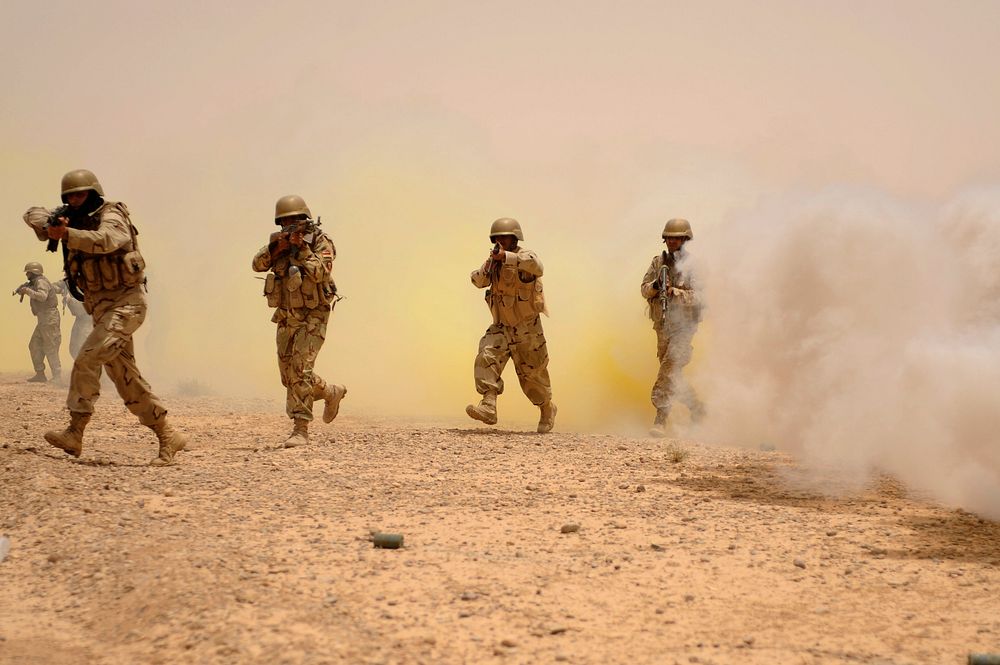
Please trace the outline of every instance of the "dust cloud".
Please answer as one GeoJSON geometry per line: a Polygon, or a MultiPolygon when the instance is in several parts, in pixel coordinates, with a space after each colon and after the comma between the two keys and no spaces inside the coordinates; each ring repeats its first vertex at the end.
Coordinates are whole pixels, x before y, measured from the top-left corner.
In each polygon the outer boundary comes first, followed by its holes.
{"type": "Polygon", "coordinates": [[[861,484],[873,473],[887,472],[945,502],[1000,518],[1000,411],[995,407],[1000,388],[1000,280],[995,261],[1000,254],[1000,188],[972,190],[939,207],[907,205],[869,190],[839,189],[794,200],[782,199],[716,229],[708,256],[712,326],[698,380],[710,397],[712,414],[700,435],[746,445],[771,444],[827,466],[839,467],[861,484]]]}

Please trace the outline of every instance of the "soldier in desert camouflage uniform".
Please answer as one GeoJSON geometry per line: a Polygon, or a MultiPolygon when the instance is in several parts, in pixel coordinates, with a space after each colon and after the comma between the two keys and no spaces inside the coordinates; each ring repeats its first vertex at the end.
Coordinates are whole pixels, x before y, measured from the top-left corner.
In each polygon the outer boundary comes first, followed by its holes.
{"type": "Polygon", "coordinates": [[[494,320],[481,339],[474,367],[476,391],[483,396],[479,404],[467,406],[466,411],[471,418],[490,424],[497,423],[497,396],[503,392],[504,384],[501,376],[508,360],[512,358],[522,390],[532,403],[541,409],[537,432],[546,433],[553,430],[557,409],[552,400],[551,385],[547,368],[549,360],[540,314],[546,311],[541,279],[543,272],[542,264],[535,253],[517,245],[523,238],[522,229],[516,219],[500,218],[491,225],[490,238],[495,247],[483,265],[471,274],[472,283],[478,288],[488,288],[485,298],[494,320]]]}
{"type": "Polygon", "coordinates": [[[105,201],[103,190],[95,175],[86,169],[68,172],[62,179],[62,201],[69,206],[57,225],[45,226],[50,212],[42,208],[30,208],[24,219],[35,231],[39,239],[62,241],[66,275],[71,290],[82,296],[85,310],[93,316],[94,328],[83,344],[73,366],[67,403],[70,413],[70,425],[63,431],[51,430],[44,435],[50,444],[78,458],[82,451],[84,430],[90,419],[99,394],[102,367],[110,376],[126,406],[143,424],[153,430],[159,440],[159,453],[149,464],[156,466],[172,464],[176,453],[185,448],[187,438],[172,428],[166,418],[167,410],[141,375],[136,364],[132,336],[146,317],[144,262],[137,245],[137,233],[124,203],[105,201]]]}
{"type": "Polygon", "coordinates": [[[691,273],[685,244],[694,237],[689,222],[683,219],[671,219],[665,226],[662,237],[667,249],[654,257],[642,281],[641,294],[648,301],[650,317],[657,335],[657,355],[661,365],[650,396],[657,413],[650,434],[659,437],[666,436],[666,423],[674,395],[689,408],[692,421],[699,421],[704,415],[704,406],[684,377],[683,370],[692,358],[692,340],[701,318],[701,303],[696,281],[691,273]],[[664,299],[667,306],[664,312],[664,299]]]}
{"type": "Polygon", "coordinates": [[[59,356],[59,349],[61,342],[60,320],[57,291],[44,275],[42,265],[37,262],[29,262],[24,269],[28,281],[14,292],[17,295],[29,297],[32,314],[36,316],[37,322],[28,346],[35,373],[27,382],[46,382],[45,362],[47,358],[52,374],[52,381],[59,381],[61,374],[61,364],[59,356]]]}
{"type": "Polygon", "coordinates": [[[59,346],[62,342],[62,334],[59,329],[59,300],[56,289],[43,273],[42,264],[33,261],[24,267],[24,273],[28,280],[14,291],[14,295],[20,295],[22,301],[26,295],[31,302],[31,312],[38,321],[28,343],[28,351],[31,355],[31,363],[35,369],[35,375],[28,380],[29,383],[45,383],[45,360],[48,359],[53,381],[58,381],[62,370],[62,365],[59,360],[59,346]]]}
{"type": "Polygon", "coordinates": [[[337,416],[340,403],[348,391],[343,385],[329,384],[314,372],[314,364],[325,339],[327,325],[336,297],[336,288],[331,274],[336,252],[333,242],[319,229],[303,199],[299,196],[289,195],[278,199],[275,210],[275,225],[283,226],[253,258],[252,269],[258,272],[268,272],[264,290],[270,307],[277,308],[271,320],[277,324],[276,338],[279,369],[282,383],[286,388],[286,413],[293,421],[293,431],[284,443],[286,449],[308,443],[308,424],[313,418],[313,402],[319,400],[325,400],[323,419],[327,424],[337,416]]]}

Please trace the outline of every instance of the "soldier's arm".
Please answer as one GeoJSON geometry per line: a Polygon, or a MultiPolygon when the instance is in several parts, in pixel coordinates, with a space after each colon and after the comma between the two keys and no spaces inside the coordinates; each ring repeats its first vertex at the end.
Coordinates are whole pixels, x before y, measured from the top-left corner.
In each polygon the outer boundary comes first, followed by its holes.
{"type": "Polygon", "coordinates": [[[527,273],[536,277],[541,277],[543,273],[543,266],[536,254],[528,250],[523,250],[516,252],[505,252],[505,257],[504,261],[505,265],[512,265],[519,271],[527,273]]]}
{"type": "Polygon", "coordinates": [[[52,286],[48,283],[39,280],[37,283],[36,288],[26,288],[25,291],[29,298],[36,301],[43,302],[47,300],[52,289],[52,286]]]}
{"type": "Polygon", "coordinates": [[[658,261],[654,258],[643,279],[641,286],[641,293],[644,298],[648,300],[659,296],[659,270],[658,261]]]}
{"type": "Polygon", "coordinates": [[[310,248],[308,244],[304,244],[299,248],[297,257],[291,263],[300,266],[304,275],[317,282],[324,282],[332,272],[332,264],[335,258],[335,249],[333,243],[325,236],[321,236],[317,240],[314,248],[310,248]]]}
{"type": "Polygon", "coordinates": [[[491,282],[491,279],[488,266],[489,262],[488,260],[479,268],[471,273],[471,280],[474,286],[478,288],[485,288],[489,286],[491,282]]]}
{"type": "Polygon", "coordinates": [[[119,211],[112,209],[101,214],[101,220],[98,228],[94,230],[68,229],[66,239],[70,249],[93,254],[106,254],[127,247],[131,244],[132,238],[128,223],[119,211]]]}
{"type": "Polygon", "coordinates": [[[252,263],[252,269],[256,272],[265,272],[271,269],[271,256],[269,246],[263,246],[254,257],[252,263]]]}

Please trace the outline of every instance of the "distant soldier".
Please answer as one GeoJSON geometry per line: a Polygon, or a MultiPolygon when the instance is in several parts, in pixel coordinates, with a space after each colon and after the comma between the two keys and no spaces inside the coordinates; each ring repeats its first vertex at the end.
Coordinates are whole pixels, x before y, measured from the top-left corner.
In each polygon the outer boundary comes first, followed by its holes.
{"type": "Polygon", "coordinates": [[[654,257],[642,281],[641,294],[648,301],[650,317],[657,335],[657,355],[660,362],[659,371],[651,395],[656,414],[650,435],[659,437],[666,436],[666,424],[674,396],[689,408],[692,421],[699,421],[704,415],[704,406],[684,377],[683,369],[690,362],[692,354],[692,340],[701,318],[701,301],[695,278],[691,273],[685,244],[694,237],[689,222],[683,219],[670,219],[661,234],[667,249],[654,257]]]}
{"type": "Polygon", "coordinates": [[[105,201],[103,189],[94,174],[86,169],[68,172],[62,179],[61,194],[64,205],[55,215],[43,208],[30,208],[24,218],[41,240],[61,241],[69,290],[73,296],[82,299],[86,311],[92,315],[94,328],[83,344],[74,362],[67,401],[71,423],[64,431],[50,430],[44,436],[50,444],[77,458],[82,452],[84,430],[91,418],[99,393],[102,368],[108,372],[126,406],[143,424],[154,431],[159,441],[159,455],[149,463],[155,466],[171,464],[176,453],[186,448],[187,438],[171,427],[166,418],[167,410],[140,373],[135,360],[132,335],[144,321],[146,313],[144,261],[137,244],[137,231],[132,224],[125,203],[105,201]]]}
{"type": "Polygon", "coordinates": [[[346,386],[326,383],[314,370],[315,361],[324,342],[329,318],[336,300],[336,287],[331,273],[336,250],[330,238],[320,230],[318,221],[313,220],[304,200],[299,196],[287,195],[276,202],[274,223],[282,227],[253,258],[252,267],[255,272],[268,272],[264,290],[269,306],[277,309],[271,320],[277,324],[276,338],[279,369],[282,383],[286,388],[286,414],[294,421],[293,430],[283,447],[290,448],[308,443],[308,424],[313,418],[313,402],[319,400],[325,400],[323,419],[328,424],[338,415],[340,402],[347,393],[346,386]]]}
{"type": "Polygon", "coordinates": [[[516,219],[502,218],[492,223],[490,239],[494,246],[486,261],[471,274],[472,283],[478,288],[488,288],[485,298],[493,318],[480,342],[474,369],[476,389],[482,398],[479,404],[467,406],[466,412],[472,418],[491,425],[497,422],[497,397],[504,389],[502,374],[508,360],[512,358],[522,390],[532,403],[541,409],[537,432],[546,433],[553,430],[557,408],[553,402],[549,375],[547,367],[549,361],[546,343],[539,315],[546,311],[541,277],[544,269],[536,254],[517,245],[523,238],[522,230],[516,219]]]}
{"type": "Polygon", "coordinates": [[[29,262],[24,269],[28,281],[15,291],[15,295],[29,296],[31,311],[36,317],[37,322],[29,342],[28,347],[35,374],[26,381],[42,383],[47,381],[45,370],[45,359],[49,364],[53,381],[59,381],[61,377],[61,364],[59,356],[59,349],[61,342],[60,320],[57,291],[44,275],[42,265],[37,262],[29,262]]]}
{"type": "Polygon", "coordinates": [[[63,313],[68,308],[74,318],[69,345],[69,352],[72,358],[76,358],[84,342],[93,329],[93,320],[90,314],[86,311],[83,302],[79,301],[70,294],[67,283],[65,279],[53,284],[62,299],[63,313]]]}

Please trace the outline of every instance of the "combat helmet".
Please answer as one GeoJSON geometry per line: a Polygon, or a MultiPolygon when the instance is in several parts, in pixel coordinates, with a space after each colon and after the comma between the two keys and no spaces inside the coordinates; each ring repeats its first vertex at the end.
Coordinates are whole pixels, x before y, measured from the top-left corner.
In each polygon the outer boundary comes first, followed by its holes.
{"type": "Polygon", "coordinates": [[[489,236],[492,240],[495,236],[512,235],[519,241],[524,241],[522,230],[518,220],[511,218],[501,218],[494,221],[491,227],[489,236]]]}
{"type": "Polygon", "coordinates": [[[690,223],[685,219],[679,218],[675,218],[668,221],[663,229],[662,236],[664,239],[674,237],[681,237],[689,240],[693,239],[693,234],[690,223]]]}
{"type": "Polygon", "coordinates": [[[38,275],[43,275],[44,271],[43,266],[38,262],[30,262],[25,265],[24,270],[25,273],[32,273],[38,275]]]}
{"type": "Polygon", "coordinates": [[[93,172],[85,169],[78,169],[67,173],[62,177],[61,186],[61,196],[64,203],[68,194],[83,191],[92,190],[102,197],[104,196],[103,189],[96,176],[93,172]]]}
{"type": "Polygon", "coordinates": [[[297,195],[287,195],[278,199],[275,206],[275,223],[280,224],[280,220],[287,217],[302,215],[311,218],[312,216],[310,211],[302,197],[297,195]]]}

